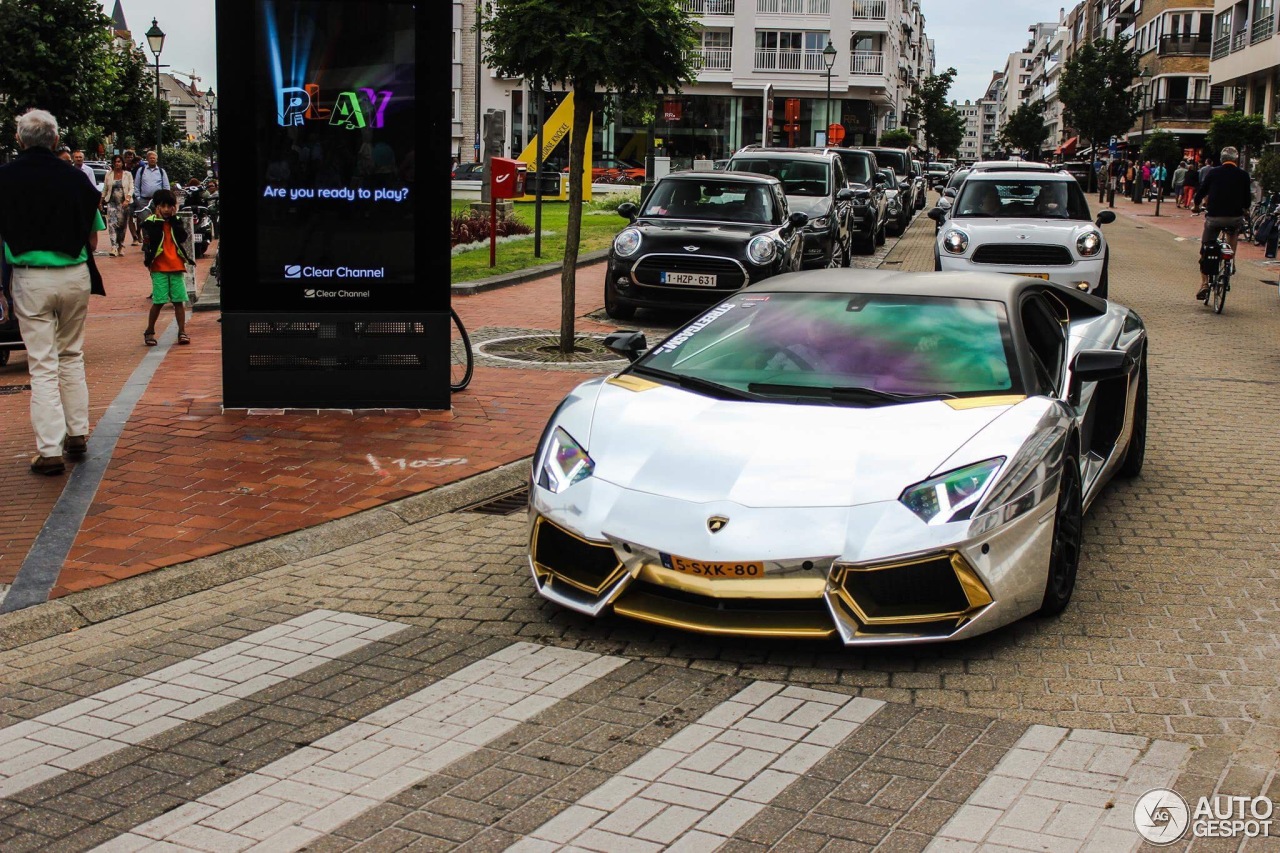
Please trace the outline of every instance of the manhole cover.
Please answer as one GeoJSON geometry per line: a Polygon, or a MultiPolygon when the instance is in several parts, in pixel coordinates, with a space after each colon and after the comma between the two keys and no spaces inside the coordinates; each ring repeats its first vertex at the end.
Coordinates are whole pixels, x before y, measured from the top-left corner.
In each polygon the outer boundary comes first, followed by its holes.
{"type": "Polygon", "coordinates": [[[601,337],[580,335],[575,338],[575,346],[571,353],[561,353],[559,334],[510,336],[492,339],[477,345],[478,351],[486,356],[497,359],[522,363],[587,365],[620,363],[627,360],[605,349],[601,337]]]}

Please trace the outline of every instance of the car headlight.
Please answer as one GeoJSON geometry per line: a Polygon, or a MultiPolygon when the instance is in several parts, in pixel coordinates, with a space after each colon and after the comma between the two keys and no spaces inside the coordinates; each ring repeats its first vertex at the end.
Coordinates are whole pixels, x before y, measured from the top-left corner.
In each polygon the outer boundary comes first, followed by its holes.
{"type": "Polygon", "coordinates": [[[1090,231],[1081,235],[1077,241],[1077,251],[1083,257],[1091,257],[1097,255],[1100,251],[1102,247],[1102,237],[1100,233],[1096,231],[1090,231]]]}
{"type": "Polygon", "coordinates": [[[637,228],[626,228],[615,237],[613,245],[616,255],[620,257],[629,257],[635,254],[641,245],[642,235],[637,228]]]}
{"type": "Polygon", "coordinates": [[[890,198],[887,204],[887,209],[891,212],[895,212],[898,210],[899,206],[897,198],[890,198]]]}
{"type": "Polygon", "coordinates": [[[998,457],[945,473],[939,476],[907,488],[899,498],[900,502],[927,523],[945,523],[967,519],[971,516],[981,497],[984,488],[1004,462],[1004,457],[998,457]]]}
{"type": "Polygon", "coordinates": [[[552,492],[558,494],[575,484],[593,475],[594,462],[583,447],[562,428],[556,427],[549,438],[543,452],[537,482],[539,486],[552,492]]]}
{"type": "Polygon", "coordinates": [[[808,225],[810,229],[816,231],[825,230],[829,222],[830,216],[823,216],[810,221],[808,225]]]}
{"type": "Polygon", "coordinates": [[[765,235],[760,235],[753,238],[747,246],[747,257],[753,263],[759,265],[769,264],[776,256],[777,248],[773,239],[765,235]]]}
{"type": "Polygon", "coordinates": [[[955,254],[961,254],[966,251],[969,243],[969,238],[964,232],[956,230],[950,230],[945,235],[943,239],[943,247],[948,253],[955,254]]]}

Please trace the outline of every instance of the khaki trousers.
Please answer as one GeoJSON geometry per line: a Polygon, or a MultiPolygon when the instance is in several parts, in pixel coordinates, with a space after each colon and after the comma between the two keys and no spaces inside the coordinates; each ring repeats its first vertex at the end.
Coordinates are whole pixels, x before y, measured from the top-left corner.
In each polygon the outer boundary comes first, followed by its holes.
{"type": "Polygon", "coordinates": [[[46,457],[62,455],[66,435],[87,436],[89,428],[88,395],[83,356],[84,329],[90,293],[90,278],[87,264],[61,268],[14,268],[12,281],[13,305],[26,348],[31,385],[31,417],[39,454],[46,457]]]}

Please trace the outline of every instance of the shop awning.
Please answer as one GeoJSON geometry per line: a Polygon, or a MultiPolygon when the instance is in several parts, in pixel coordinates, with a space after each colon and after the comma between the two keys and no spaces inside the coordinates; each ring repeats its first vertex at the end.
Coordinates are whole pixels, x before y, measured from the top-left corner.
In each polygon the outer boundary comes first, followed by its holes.
{"type": "Polygon", "coordinates": [[[1070,138],[1056,149],[1055,153],[1064,156],[1071,156],[1075,151],[1079,140],[1078,136],[1070,138]]]}

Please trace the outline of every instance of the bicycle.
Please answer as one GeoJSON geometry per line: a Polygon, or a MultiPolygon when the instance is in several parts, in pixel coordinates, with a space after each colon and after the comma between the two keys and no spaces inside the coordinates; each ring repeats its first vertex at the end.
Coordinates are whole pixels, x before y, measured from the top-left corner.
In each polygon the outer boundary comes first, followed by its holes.
{"type": "Polygon", "coordinates": [[[469,385],[473,375],[474,363],[471,341],[457,312],[451,306],[450,311],[451,322],[450,327],[450,389],[453,394],[463,390],[469,385]]]}
{"type": "Polygon", "coordinates": [[[1234,266],[1234,251],[1230,244],[1231,228],[1221,228],[1214,242],[1203,244],[1201,251],[1201,271],[1209,276],[1208,287],[1202,302],[1207,306],[1211,306],[1216,314],[1221,314],[1225,306],[1226,296],[1230,289],[1230,279],[1234,266]]]}

